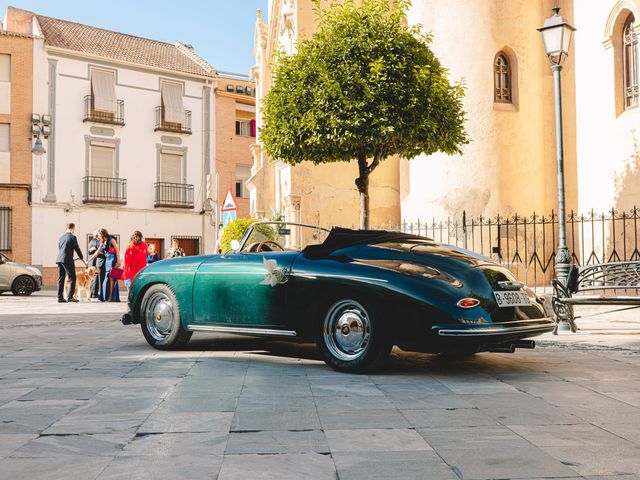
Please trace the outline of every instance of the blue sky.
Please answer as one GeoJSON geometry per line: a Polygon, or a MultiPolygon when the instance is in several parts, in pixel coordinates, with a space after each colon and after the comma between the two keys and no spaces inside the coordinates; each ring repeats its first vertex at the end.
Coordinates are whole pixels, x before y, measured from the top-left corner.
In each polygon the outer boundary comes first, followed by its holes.
{"type": "Polygon", "coordinates": [[[7,6],[26,9],[40,14],[140,36],[168,42],[180,41],[194,46],[196,52],[219,70],[248,74],[250,68],[253,64],[253,35],[257,8],[262,8],[266,20],[267,0],[112,0],[105,2],[70,0],[0,0],[0,9],[2,18],[7,6]]]}

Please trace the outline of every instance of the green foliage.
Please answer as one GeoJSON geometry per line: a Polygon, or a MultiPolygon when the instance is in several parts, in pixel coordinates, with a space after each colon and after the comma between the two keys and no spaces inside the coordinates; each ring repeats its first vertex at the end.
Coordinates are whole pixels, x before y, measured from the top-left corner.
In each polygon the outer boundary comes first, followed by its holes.
{"type": "Polygon", "coordinates": [[[296,164],[306,160],[315,163],[361,160],[360,176],[367,175],[386,157],[394,155],[412,158],[422,153],[430,154],[440,151],[449,154],[460,153],[460,146],[469,142],[464,126],[465,114],[462,108],[463,85],[450,83],[446,72],[430,48],[432,38],[418,26],[408,28],[404,24],[404,13],[409,4],[408,0],[363,0],[361,7],[352,0],[341,0],[318,12],[319,18],[318,30],[310,39],[299,41],[295,55],[278,54],[272,87],[264,101],[264,126],[259,133],[269,155],[290,164],[296,164]],[[366,172],[361,165],[365,159],[373,159],[366,172]]]}
{"type": "MultiPolygon", "coordinates": [[[[240,240],[249,226],[260,220],[253,218],[245,218],[243,219],[238,219],[230,223],[225,227],[220,243],[221,248],[224,253],[231,248],[231,240],[240,240]]],[[[259,225],[257,228],[259,233],[266,238],[273,240],[277,237],[273,229],[270,225],[259,225]]]]}

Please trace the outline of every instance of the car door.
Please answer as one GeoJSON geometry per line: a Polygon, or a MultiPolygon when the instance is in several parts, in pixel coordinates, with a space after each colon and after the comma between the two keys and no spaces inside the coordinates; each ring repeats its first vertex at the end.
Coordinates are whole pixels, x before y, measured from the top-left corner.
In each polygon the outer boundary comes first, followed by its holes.
{"type": "Polygon", "coordinates": [[[263,260],[276,260],[277,268],[289,270],[299,252],[265,252],[263,253],[242,253],[214,256],[202,263],[196,274],[193,291],[194,323],[242,328],[253,328],[282,329],[286,327],[287,284],[283,283],[273,286],[262,284],[268,273],[263,260]]]}
{"type": "Polygon", "coordinates": [[[5,262],[4,257],[0,257],[0,292],[9,290],[11,285],[10,284],[12,273],[12,268],[9,264],[5,262]]]}

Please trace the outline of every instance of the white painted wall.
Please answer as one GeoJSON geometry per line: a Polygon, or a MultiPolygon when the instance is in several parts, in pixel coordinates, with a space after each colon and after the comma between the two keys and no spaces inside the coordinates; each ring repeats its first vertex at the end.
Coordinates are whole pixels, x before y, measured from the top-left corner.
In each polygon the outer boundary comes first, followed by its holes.
{"type": "MultiPolygon", "coordinates": [[[[213,125],[204,126],[203,86],[207,80],[168,72],[159,72],[92,59],[74,57],[43,49],[42,41],[36,41],[34,56],[34,113],[48,113],[48,58],[57,60],[55,136],[55,191],[57,202],[53,204],[43,201],[47,191],[47,155],[34,157],[33,264],[53,267],[57,249],[57,240],[67,222],[77,223],[76,232],[83,250],[86,245],[85,236],[101,226],[120,235],[125,246],[133,230],[140,230],[148,238],[164,238],[167,246],[172,236],[202,236],[201,247],[203,253],[213,253],[213,228],[209,223],[209,216],[199,215],[203,208],[204,129],[213,130],[213,125]],[[127,180],[127,205],[82,205],[83,188],[82,179],[85,175],[85,135],[100,136],[90,132],[92,126],[115,130],[115,135],[102,138],[119,140],[119,177],[127,180]],[[186,183],[194,185],[195,208],[190,210],[154,208],[154,187],[158,174],[156,145],[161,143],[161,136],[179,137],[187,151],[186,183]],[[90,94],[89,64],[117,70],[116,85],[116,97],[124,101],[124,126],[120,126],[83,122],[84,110],[84,96],[90,94]],[[155,108],[161,104],[160,78],[184,83],[184,108],[192,112],[191,135],[155,132],[155,108]]],[[[211,135],[211,151],[215,139],[211,135]]],[[[211,122],[215,118],[212,107],[211,122]]],[[[164,143],[168,148],[175,145],[164,143]]]]}
{"type": "MultiPolygon", "coordinates": [[[[579,204],[581,212],[592,208],[598,213],[614,207],[620,209],[628,209],[634,204],[640,204],[640,174],[637,170],[640,152],[634,149],[634,140],[640,143],[640,108],[633,108],[616,117],[614,74],[614,48],[607,48],[604,43],[607,20],[616,5],[622,3],[638,12],[640,8],[640,2],[633,0],[622,2],[615,0],[601,0],[586,2],[575,1],[576,41],[576,74],[579,204]]],[[[640,16],[636,15],[636,26],[640,21],[640,16]]]]}

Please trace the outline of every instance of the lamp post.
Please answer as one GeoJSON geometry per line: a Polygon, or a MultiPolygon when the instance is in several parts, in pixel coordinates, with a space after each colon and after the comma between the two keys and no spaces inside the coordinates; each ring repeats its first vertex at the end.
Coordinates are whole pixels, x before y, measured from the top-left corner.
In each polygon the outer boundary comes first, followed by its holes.
{"type": "Polygon", "coordinates": [[[49,115],[44,115],[32,114],[32,134],[36,139],[36,140],[32,148],[32,153],[38,156],[45,154],[46,150],[43,145],[41,137],[48,138],[50,134],[50,129],[51,121],[49,115]]]}
{"type": "Polygon", "coordinates": [[[546,54],[551,64],[554,82],[555,114],[556,140],[557,182],[558,206],[558,250],[556,256],[556,274],[559,281],[566,285],[571,260],[567,245],[564,167],[562,110],[561,76],[562,64],[568,55],[572,34],[576,29],[568,23],[559,14],[560,9],[556,5],[553,9],[554,15],[545,20],[542,27],[538,29],[542,36],[546,54]]]}

